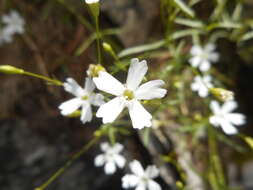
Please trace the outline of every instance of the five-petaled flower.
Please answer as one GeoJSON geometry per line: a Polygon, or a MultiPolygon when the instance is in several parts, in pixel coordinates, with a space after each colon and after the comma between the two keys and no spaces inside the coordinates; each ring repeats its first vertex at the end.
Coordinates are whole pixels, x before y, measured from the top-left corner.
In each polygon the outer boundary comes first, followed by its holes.
{"type": "Polygon", "coordinates": [[[213,44],[208,44],[204,47],[202,47],[198,45],[194,45],[191,49],[190,54],[191,52],[192,57],[189,61],[192,66],[195,67],[197,67],[201,70],[199,71],[205,72],[209,70],[212,62],[217,62],[219,58],[219,54],[213,50],[215,50],[215,45],[213,44]]]}
{"type": "Polygon", "coordinates": [[[111,146],[109,143],[105,142],[100,145],[101,146],[101,150],[105,153],[98,155],[95,159],[95,166],[101,166],[105,165],[104,170],[106,174],[111,174],[115,173],[117,166],[122,169],[125,165],[126,160],[125,159],[120,153],[123,149],[123,147],[121,144],[117,143],[111,146]]]}
{"type": "Polygon", "coordinates": [[[212,115],[209,119],[210,123],[216,127],[220,126],[225,133],[230,135],[238,133],[237,132],[237,130],[234,125],[242,125],[246,123],[246,118],[243,114],[237,113],[231,113],[233,110],[237,108],[237,104],[235,101],[231,101],[225,102],[221,107],[217,101],[212,101],[210,105],[210,107],[214,115],[212,115]]]}
{"type": "Polygon", "coordinates": [[[87,77],[85,81],[85,87],[84,89],[79,86],[75,80],[71,78],[67,78],[66,82],[63,85],[65,90],[75,96],[76,97],[63,103],[59,106],[62,115],[69,115],[80,108],[81,107],[82,108],[81,113],[81,119],[82,123],[90,122],[92,119],[92,112],[91,105],[98,106],[102,105],[104,103],[103,99],[103,95],[102,95],[98,93],[94,93],[95,86],[91,78],[87,77]]]}
{"type": "Polygon", "coordinates": [[[153,80],[140,85],[148,69],[146,61],[144,60],[140,62],[137,58],[131,59],[131,64],[128,73],[126,84],[124,85],[121,83],[111,75],[103,71],[99,72],[98,77],[93,78],[97,88],[103,91],[116,96],[115,98],[106,103],[99,107],[99,108],[95,116],[103,118],[103,123],[110,123],[114,121],[126,106],[128,108],[133,127],[136,128],[141,129],[146,126],[150,128],[151,124],[152,115],[141,105],[140,100],[148,100],[156,98],[163,98],[166,94],[167,90],[160,88],[165,83],[161,80],[153,80]]]}
{"type": "Polygon", "coordinates": [[[135,160],[129,164],[130,169],[133,174],[129,174],[125,175],[122,179],[122,187],[126,189],[136,187],[136,189],[134,190],[144,190],[148,189],[149,190],[161,190],[161,187],[158,183],[153,180],[154,178],[158,177],[159,173],[159,172],[158,168],[154,165],[152,165],[148,166],[146,170],[143,169],[139,161],[135,160]]]}
{"type": "Polygon", "coordinates": [[[194,79],[194,81],[191,85],[191,89],[194,91],[197,91],[200,97],[204,98],[208,96],[209,92],[209,88],[212,88],[213,86],[211,82],[212,79],[210,75],[206,75],[202,77],[198,76],[197,75],[194,79]]]}

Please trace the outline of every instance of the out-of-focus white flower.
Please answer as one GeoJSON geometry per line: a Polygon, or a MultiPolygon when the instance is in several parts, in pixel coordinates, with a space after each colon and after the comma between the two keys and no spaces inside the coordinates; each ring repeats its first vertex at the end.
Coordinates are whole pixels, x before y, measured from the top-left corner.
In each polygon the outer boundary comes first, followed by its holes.
{"type": "Polygon", "coordinates": [[[125,159],[120,153],[123,149],[123,147],[121,144],[117,143],[114,145],[112,146],[108,143],[106,142],[101,144],[101,150],[105,153],[98,155],[95,159],[95,166],[99,167],[105,165],[104,170],[106,174],[111,174],[115,173],[117,166],[122,169],[125,165],[126,160],[125,159]]]}
{"type": "Polygon", "coordinates": [[[86,0],[84,1],[88,4],[97,3],[101,0],[86,0]]]}
{"type": "Polygon", "coordinates": [[[24,33],[24,24],[25,24],[24,20],[19,14],[17,11],[11,11],[9,14],[5,15],[2,17],[2,21],[5,25],[5,29],[4,27],[5,32],[9,35],[13,35],[17,33],[20,34],[24,33]]]}
{"type": "Polygon", "coordinates": [[[91,105],[98,106],[102,105],[104,103],[103,99],[103,95],[102,95],[98,93],[94,93],[95,86],[91,78],[86,78],[85,83],[85,87],[84,89],[79,86],[75,80],[71,78],[67,78],[66,82],[63,85],[65,90],[75,96],[75,98],[69,100],[63,103],[59,106],[62,115],[69,115],[80,108],[81,106],[81,119],[82,123],[90,122],[92,119],[92,112],[91,105]]]}
{"type": "Polygon", "coordinates": [[[161,80],[153,80],[145,83],[141,85],[140,84],[144,77],[148,69],[146,61],[144,60],[140,62],[137,58],[131,59],[131,64],[128,73],[126,84],[124,85],[112,76],[106,72],[101,71],[97,74],[100,76],[93,78],[93,79],[98,89],[106,92],[116,96],[115,98],[104,104],[98,109],[96,116],[103,118],[103,123],[110,123],[114,121],[126,106],[128,108],[133,127],[136,128],[141,129],[146,126],[150,128],[151,124],[152,115],[141,105],[140,100],[148,100],[156,98],[163,98],[166,94],[167,90],[160,88],[165,83],[161,80]]]}
{"type": "Polygon", "coordinates": [[[219,58],[219,54],[213,50],[215,50],[215,45],[213,44],[208,44],[204,47],[202,47],[198,45],[194,45],[191,49],[190,54],[191,52],[192,57],[189,61],[192,66],[194,67],[198,67],[200,70],[200,71],[204,72],[209,70],[212,62],[217,62],[219,58]]]}
{"type": "Polygon", "coordinates": [[[194,81],[191,85],[191,89],[194,91],[197,91],[200,97],[204,98],[208,96],[209,92],[209,88],[212,88],[213,86],[211,82],[212,79],[210,75],[206,75],[202,77],[198,76],[197,75],[194,79],[194,81]]]}
{"type": "Polygon", "coordinates": [[[122,187],[126,189],[136,187],[135,190],[147,190],[145,189],[152,190],[161,190],[161,186],[156,182],[153,179],[159,176],[159,172],[158,168],[154,165],[148,166],[146,170],[144,171],[139,161],[135,160],[129,164],[130,168],[130,169],[133,174],[129,174],[125,175],[122,179],[122,187]]]}
{"type": "Polygon", "coordinates": [[[234,101],[229,101],[225,102],[221,107],[217,101],[212,101],[210,105],[210,107],[214,115],[209,118],[209,122],[216,127],[220,126],[223,130],[225,133],[230,135],[235,134],[238,132],[234,125],[242,125],[246,123],[246,118],[243,114],[237,113],[231,113],[233,110],[237,108],[237,103],[234,101]]]}

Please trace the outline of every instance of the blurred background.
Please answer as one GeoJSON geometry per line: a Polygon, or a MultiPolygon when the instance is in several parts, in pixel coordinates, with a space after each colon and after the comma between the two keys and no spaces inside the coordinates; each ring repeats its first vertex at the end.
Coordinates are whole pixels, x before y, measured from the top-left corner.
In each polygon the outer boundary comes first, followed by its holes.
{"type": "MultiPolygon", "coordinates": [[[[77,151],[92,138],[92,134],[101,124],[101,120],[94,120],[90,123],[82,125],[78,118],[63,118],[58,109],[58,105],[70,97],[61,87],[47,85],[42,81],[30,77],[0,74],[0,190],[24,190],[33,189],[44,182],[77,151]]],[[[0,64],[15,66],[36,73],[56,78],[63,81],[68,77],[72,77],[82,84],[89,64],[96,64],[96,46],[90,39],[94,31],[93,22],[83,0],[0,0],[0,17],[12,10],[18,11],[25,20],[25,34],[15,36],[14,42],[0,45],[0,64]]],[[[102,0],[101,4],[100,27],[106,29],[112,29],[111,34],[106,36],[107,41],[111,43],[117,51],[130,47],[144,44],[164,38],[165,26],[162,17],[161,4],[160,0],[102,0]]],[[[253,107],[253,41],[249,40],[238,47],[236,43],[227,39],[218,39],[217,48],[221,55],[221,61],[214,66],[217,71],[229,79],[228,85],[235,93],[239,105],[239,111],[247,116],[247,125],[240,128],[240,132],[252,137],[253,133],[252,123],[253,107]]],[[[127,172],[123,170],[112,176],[105,175],[102,168],[95,168],[93,162],[94,158],[100,151],[99,146],[96,145],[70,167],[63,176],[54,182],[48,189],[60,190],[81,189],[101,190],[106,189],[117,190],[121,189],[121,177],[127,172]]],[[[253,190],[253,154],[245,143],[238,137],[225,137],[229,146],[225,143],[220,143],[219,148],[229,183],[238,189],[244,189],[253,190]],[[236,144],[237,150],[233,149],[230,140],[236,144]]],[[[156,153],[153,149],[161,151],[172,151],[176,141],[168,137],[167,142],[161,142],[156,132],[151,139],[153,145],[149,148],[145,148],[137,131],[132,131],[132,135],[120,140],[126,145],[125,157],[130,158],[135,158],[148,165],[156,159],[156,153]]],[[[183,178],[175,165],[169,163],[164,168],[171,179],[166,181],[164,176],[157,180],[165,189],[176,189],[169,185],[168,181],[176,181],[183,178]]],[[[169,62],[171,56],[169,52],[163,51],[163,53],[151,59],[153,65],[150,70],[155,70],[162,67],[169,62]]],[[[202,1],[194,8],[201,19],[205,21],[213,7],[212,2],[202,1]]],[[[198,155],[192,158],[195,167],[204,169],[202,156],[205,152],[206,140],[200,140],[198,155]]],[[[244,1],[244,16],[249,18],[253,16],[253,5],[252,0],[244,1]]],[[[108,68],[113,64],[112,58],[104,53],[103,58],[108,68]]],[[[173,76],[173,80],[182,79],[188,81],[188,74],[184,71],[182,75],[173,76]]],[[[174,118],[172,108],[165,113],[166,117],[174,118]]],[[[195,94],[195,99],[188,99],[190,105],[194,101],[199,102],[195,94]]],[[[189,153],[195,153],[195,147],[189,148],[189,153]]],[[[169,93],[177,97],[171,86],[169,93]]],[[[187,141],[191,147],[191,140],[185,135],[187,141]]],[[[180,125],[176,121],[171,125],[175,126],[180,125]]],[[[197,102],[195,109],[201,110],[197,102]]],[[[186,52],[191,47],[186,45],[186,52]]]]}

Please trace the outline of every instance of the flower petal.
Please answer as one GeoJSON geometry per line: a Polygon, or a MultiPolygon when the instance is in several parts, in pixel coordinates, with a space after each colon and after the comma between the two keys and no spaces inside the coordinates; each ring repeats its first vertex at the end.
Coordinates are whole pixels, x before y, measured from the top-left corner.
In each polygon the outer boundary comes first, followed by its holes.
{"type": "Polygon", "coordinates": [[[61,114],[64,115],[68,115],[72,113],[78,109],[83,103],[83,101],[79,98],[74,98],[72,99],[71,99],[62,103],[58,108],[61,110],[61,114]]]}
{"type": "Polygon", "coordinates": [[[102,94],[98,93],[94,95],[92,100],[91,103],[92,105],[96,106],[100,106],[104,104],[105,103],[104,100],[104,96],[102,94]]]}
{"type": "Polygon", "coordinates": [[[234,101],[229,101],[225,102],[222,106],[222,108],[221,108],[223,113],[230,113],[231,112],[238,107],[237,103],[234,101]]]}
{"type": "Polygon", "coordinates": [[[120,153],[123,149],[123,145],[119,144],[121,143],[116,143],[112,148],[115,153],[120,153]]]}
{"type": "Polygon", "coordinates": [[[159,169],[154,165],[151,165],[150,167],[149,165],[145,171],[147,177],[150,178],[154,178],[158,177],[159,173],[159,169]]]}
{"type": "Polygon", "coordinates": [[[199,55],[203,53],[203,51],[202,47],[198,45],[194,45],[194,47],[193,45],[190,51],[191,54],[194,55],[199,55]]]}
{"type": "Polygon", "coordinates": [[[95,85],[91,77],[86,77],[85,82],[85,91],[88,93],[90,93],[94,91],[95,87],[95,85]]]}
{"type": "Polygon", "coordinates": [[[142,166],[139,161],[135,160],[131,162],[130,163],[129,165],[131,172],[140,177],[144,175],[144,171],[142,166]]]}
{"type": "Polygon", "coordinates": [[[216,127],[220,126],[223,121],[224,120],[220,117],[214,115],[214,116],[209,117],[209,122],[216,127]]]}
{"type": "Polygon", "coordinates": [[[105,163],[105,156],[102,154],[101,154],[97,156],[96,157],[94,161],[95,166],[99,167],[104,165],[105,163]]]}
{"type": "Polygon", "coordinates": [[[217,114],[221,112],[221,109],[219,103],[216,101],[211,101],[210,106],[211,109],[214,114],[217,114]]]}
{"type": "Polygon", "coordinates": [[[117,165],[119,168],[123,168],[125,165],[126,161],[124,157],[120,155],[116,154],[115,156],[114,154],[114,160],[117,165]]]}
{"type": "Polygon", "coordinates": [[[190,59],[189,61],[192,67],[198,67],[201,62],[202,59],[198,56],[195,56],[191,58],[190,59]]]}
{"type": "Polygon", "coordinates": [[[125,175],[122,179],[122,187],[126,189],[129,188],[135,187],[138,183],[139,182],[139,178],[137,176],[133,175],[130,175],[129,174],[125,175]]]}
{"type": "Polygon", "coordinates": [[[91,105],[88,103],[84,104],[83,103],[82,109],[81,118],[80,118],[83,124],[87,123],[85,122],[90,122],[92,119],[92,114],[91,105]]]}
{"type": "Polygon", "coordinates": [[[167,92],[168,91],[159,87],[165,84],[164,81],[160,80],[153,80],[148,82],[147,82],[143,84],[136,90],[135,95],[138,100],[148,100],[156,98],[161,98],[165,96],[167,92]]]}
{"type": "Polygon", "coordinates": [[[105,165],[104,172],[105,170],[105,173],[109,175],[115,173],[116,169],[115,163],[113,162],[107,162],[105,165]]]}
{"type": "Polygon", "coordinates": [[[148,112],[146,110],[140,103],[139,101],[135,100],[133,100],[132,104],[129,106],[128,106],[130,117],[132,121],[133,128],[141,129],[145,127],[151,127],[152,123],[151,121],[152,117],[152,115],[148,112]]]}
{"type": "Polygon", "coordinates": [[[74,95],[75,96],[80,97],[84,95],[84,91],[79,85],[73,78],[68,78],[67,77],[66,82],[63,83],[64,89],[68,92],[74,95]]]}
{"type": "Polygon", "coordinates": [[[99,72],[99,76],[94,78],[93,79],[94,82],[97,88],[100,90],[116,96],[118,96],[122,94],[125,88],[120,82],[107,72],[101,72],[103,71],[99,72]]]}
{"type": "Polygon", "coordinates": [[[161,186],[156,182],[153,180],[149,180],[147,186],[148,186],[148,190],[161,190],[161,186]]]}
{"type": "Polygon", "coordinates": [[[231,135],[238,133],[238,130],[229,122],[225,120],[221,123],[221,126],[223,130],[226,134],[231,135]]]}
{"type": "Polygon", "coordinates": [[[146,185],[142,182],[140,183],[139,183],[135,190],[146,190],[146,185]]]}
{"type": "Polygon", "coordinates": [[[148,63],[144,60],[143,59],[140,63],[139,60],[140,59],[134,58],[131,60],[131,64],[130,67],[128,71],[127,81],[126,82],[127,88],[131,90],[135,90],[139,85],[143,79],[148,69],[147,64],[148,63]]]}
{"type": "Polygon", "coordinates": [[[233,124],[238,125],[242,125],[246,123],[246,118],[243,114],[235,113],[229,113],[231,114],[226,114],[226,119],[227,119],[233,124]]]}
{"type": "Polygon", "coordinates": [[[209,70],[211,65],[209,61],[205,60],[203,60],[199,66],[200,71],[205,72],[209,70]]]}
{"type": "Polygon", "coordinates": [[[109,143],[108,142],[104,142],[100,144],[100,147],[103,152],[107,152],[111,147],[109,143]]]}
{"type": "Polygon", "coordinates": [[[99,107],[98,112],[97,110],[96,116],[100,118],[103,118],[103,123],[110,123],[114,121],[122,111],[125,106],[125,101],[124,99],[120,97],[117,97],[113,99],[99,107]]]}

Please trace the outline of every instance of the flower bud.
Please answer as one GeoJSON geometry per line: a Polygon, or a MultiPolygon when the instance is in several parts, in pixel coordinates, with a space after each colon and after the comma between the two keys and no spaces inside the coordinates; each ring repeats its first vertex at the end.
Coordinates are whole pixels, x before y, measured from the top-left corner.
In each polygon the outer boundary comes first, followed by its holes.
{"type": "Polygon", "coordinates": [[[17,68],[10,65],[1,65],[0,68],[0,72],[7,74],[24,74],[24,70],[22,69],[17,68]]]}
{"type": "Polygon", "coordinates": [[[211,94],[217,98],[219,100],[224,102],[233,100],[234,98],[234,93],[231,91],[221,88],[211,88],[209,89],[211,94]]]}
{"type": "Polygon", "coordinates": [[[102,65],[98,64],[99,65],[90,64],[90,65],[87,71],[87,75],[93,77],[98,77],[99,72],[104,71],[106,71],[104,67],[102,65]]]}

